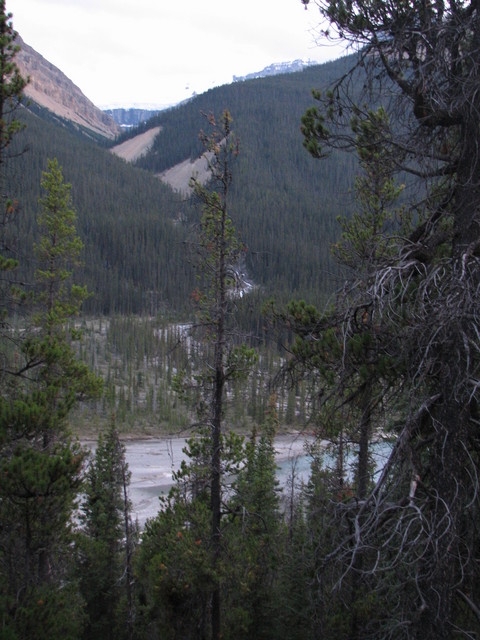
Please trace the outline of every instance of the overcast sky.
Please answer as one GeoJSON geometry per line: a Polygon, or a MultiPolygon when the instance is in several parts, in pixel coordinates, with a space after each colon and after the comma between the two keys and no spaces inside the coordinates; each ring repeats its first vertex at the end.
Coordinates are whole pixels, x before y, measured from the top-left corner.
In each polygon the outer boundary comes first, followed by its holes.
{"type": "Polygon", "coordinates": [[[231,82],[233,75],[241,76],[262,69],[272,63],[302,59],[322,61],[339,57],[342,52],[318,37],[320,15],[312,0],[307,11],[299,0],[6,0],[7,11],[13,14],[13,24],[26,43],[63,71],[97,106],[119,106],[172,104],[217,85],[231,82]]]}

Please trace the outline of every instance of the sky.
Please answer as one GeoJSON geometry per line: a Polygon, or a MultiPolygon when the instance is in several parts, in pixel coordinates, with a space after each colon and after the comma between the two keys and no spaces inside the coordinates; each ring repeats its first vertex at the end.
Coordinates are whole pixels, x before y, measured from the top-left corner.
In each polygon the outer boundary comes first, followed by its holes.
{"type": "Polygon", "coordinates": [[[146,105],[153,106],[173,104],[215,86],[231,82],[234,75],[241,76],[260,70],[273,63],[305,59],[321,62],[339,57],[344,51],[319,36],[320,13],[312,0],[307,11],[300,0],[6,0],[7,11],[13,14],[13,26],[27,44],[64,72],[94,104],[100,107],[146,105]]]}

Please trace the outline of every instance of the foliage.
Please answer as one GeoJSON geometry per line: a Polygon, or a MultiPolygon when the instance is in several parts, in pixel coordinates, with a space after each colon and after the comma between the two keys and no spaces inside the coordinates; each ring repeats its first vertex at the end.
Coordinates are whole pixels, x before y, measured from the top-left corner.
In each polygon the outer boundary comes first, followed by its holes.
{"type": "MultiPolygon", "coordinates": [[[[16,234],[23,241],[17,245],[20,257],[30,257],[34,243],[38,243],[39,232],[34,213],[40,194],[41,171],[51,157],[56,157],[72,184],[71,194],[75,202],[78,234],[85,246],[83,264],[77,267],[78,277],[94,295],[84,301],[83,312],[98,315],[172,313],[173,308],[180,315],[189,305],[189,295],[194,285],[194,276],[190,266],[184,259],[185,228],[181,223],[186,206],[180,198],[153,176],[134,168],[104,149],[65,130],[60,126],[33,115],[25,108],[18,117],[28,126],[21,136],[23,143],[28,145],[28,153],[19,156],[15,161],[19,171],[10,178],[11,188],[22,194],[21,215],[17,217],[16,234]]],[[[34,266],[30,260],[21,260],[19,275],[24,281],[32,281],[34,266]]],[[[19,142],[13,146],[15,153],[20,153],[22,149],[19,142]]]]}
{"type": "MultiPolygon", "coordinates": [[[[204,287],[199,299],[200,322],[213,349],[212,360],[207,364],[211,371],[198,378],[204,388],[206,412],[201,418],[210,430],[210,448],[209,483],[211,527],[210,537],[211,569],[213,574],[217,574],[223,561],[222,536],[222,510],[223,444],[225,392],[227,379],[235,375],[236,369],[227,366],[227,362],[236,360],[235,356],[230,356],[231,343],[229,321],[231,315],[232,285],[229,269],[238,262],[239,246],[235,228],[227,210],[230,185],[232,181],[231,162],[238,150],[238,143],[231,129],[232,116],[225,110],[218,126],[213,115],[209,116],[210,134],[200,134],[204,147],[210,175],[209,185],[206,187],[193,177],[191,183],[194,193],[201,203],[202,213],[199,228],[199,260],[198,273],[204,287]]],[[[223,626],[221,618],[222,580],[217,578],[211,593],[211,640],[220,640],[223,626]]]]}
{"type": "Polygon", "coordinates": [[[101,382],[91,373],[86,365],[77,359],[71,342],[79,338],[78,332],[67,324],[79,311],[81,305],[87,294],[86,288],[70,283],[72,272],[69,268],[70,264],[74,265],[83,246],[77,236],[74,224],[76,217],[69,205],[70,186],[64,183],[61,169],[55,159],[48,164],[49,171],[44,173],[42,184],[46,196],[40,200],[41,212],[37,218],[43,233],[40,241],[35,249],[39,267],[36,271],[36,289],[33,299],[35,312],[32,319],[35,329],[21,344],[24,362],[19,374],[35,382],[36,404],[42,405],[46,414],[43,418],[42,430],[46,440],[51,440],[48,431],[52,431],[53,440],[75,402],[82,397],[94,397],[100,393],[101,382]]]}
{"type": "MultiPolygon", "coordinates": [[[[200,152],[189,134],[198,121],[194,110],[216,96],[238,97],[243,152],[237,160],[234,184],[230,164],[239,149],[226,111],[219,121],[210,116],[211,134],[201,134],[213,178],[207,186],[191,182],[203,208],[198,229],[199,275],[193,297],[198,309],[197,324],[173,328],[112,317],[106,339],[107,392],[102,410],[137,416],[143,395],[155,415],[162,394],[162,419],[170,422],[180,392],[194,391],[199,427],[158,515],[147,524],[135,558],[135,585],[130,563],[134,533],[129,520],[128,473],[114,423],[101,439],[82,486],[83,450],[70,438],[68,420],[79,399],[99,393],[100,385],[78,358],[85,353],[74,318],[88,290],[70,283],[81,248],[69,192],[58,163],[49,163],[38,221],[42,239],[25,223],[25,247],[35,246],[33,312],[21,335],[2,333],[3,373],[0,401],[0,606],[2,637],[18,639],[61,637],[216,638],[389,639],[475,637],[479,634],[478,527],[479,232],[479,10],[476,2],[389,2],[317,0],[330,31],[360,45],[354,70],[348,71],[352,58],[328,67],[328,73],[340,70],[340,80],[313,93],[316,101],[301,121],[306,149],[317,159],[339,150],[354,151],[359,160],[321,166],[318,177],[292,137],[280,135],[294,110],[306,107],[298,95],[317,72],[223,88],[157,118],[163,131],[142,165],[155,172],[200,152]],[[259,359],[239,330],[239,314],[251,331],[260,329],[258,318],[249,321],[264,293],[245,302],[234,285],[239,263],[282,298],[287,291],[305,291],[304,299],[290,303],[279,317],[285,326],[279,341],[293,336],[284,370],[292,386],[270,400],[263,426],[256,427],[266,401],[266,373],[274,367],[273,351],[265,348],[259,359]],[[320,439],[313,445],[310,481],[298,491],[292,476],[290,497],[281,500],[276,481],[274,438],[281,419],[300,420],[301,410],[310,413],[317,435],[330,441],[328,452],[320,439]],[[324,307],[326,256],[326,239],[336,240],[333,250],[346,280],[328,307],[324,307]],[[341,237],[336,237],[331,212],[347,213],[337,198],[355,164],[361,168],[354,187],[356,206],[340,219],[341,237]],[[387,432],[395,437],[384,466],[373,469],[373,439],[387,432]],[[240,426],[238,404],[246,405],[253,429],[247,444],[231,428],[240,426]],[[84,491],[82,528],[72,536],[75,496],[84,491]],[[252,251],[245,252],[230,217],[231,208],[243,221],[242,236],[252,251]],[[336,455],[331,470],[324,462],[330,452],[336,455]],[[188,348],[172,349],[184,337],[188,348]],[[274,105],[263,98],[276,90],[274,105]],[[281,141],[272,148],[272,129],[281,141]],[[333,192],[325,198],[320,183],[333,192]]],[[[88,182],[74,180],[82,203],[81,226],[90,256],[85,273],[105,272],[103,310],[110,312],[123,292],[130,312],[148,308],[152,315],[172,300],[186,299],[194,284],[185,266],[172,290],[170,274],[185,261],[180,248],[194,210],[140,172],[79,141],[59,135],[62,155],[92,160],[88,182]],[[136,285],[148,276],[152,283],[145,298],[136,285]],[[113,180],[101,189],[95,180],[106,171],[113,180]],[[134,197],[119,185],[124,178],[136,186],[134,197]],[[153,193],[162,216],[149,207],[153,193]],[[99,208],[86,206],[93,193],[99,208]],[[125,200],[119,209],[116,189],[125,200]]],[[[99,348],[93,347],[88,359],[98,364],[99,348]]]]}
{"type": "MultiPolygon", "coordinates": [[[[471,536],[478,511],[477,497],[477,386],[471,384],[479,368],[477,325],[478,275],[478,229],[480,158],[478,151],[479,121],[476,88],[480,69],[476,44],[479,36],[478,6],[471,2],[406,3],[318,2],[321,11],[330,24],[329,35],[342,35],[361,47],[356,68],[341,78],[328,92],[316,92],[317,105],[307,112],[302,122],[306,148],[317,158],[337,148],[355,150],[363,122],[373,124],[367,104],[382,103],[382,128],[375,126],[374,145],[381,150],[383,166],[413,176],[402,196],[407,225],[381,229],[373,260],[361,266],[348,285],[350,298],[339,325],[346,346],[356,322],[362,342],[354,351],[377,354],[371,363],[358,364],[358,375],[366,384],[371,371],[375,377],[368,398],[379,382],[393,392],[382,399],[389,417],[397,420],[398,439],[379,478],[363,501],[349,503],[341,516],[346,530],[327,560],[336,563],[339,589],[350,581],[374,585],[380,601],[400,603],[394,609],[357,624],[348,637],[397,638],[449,638],[456,632],[472,637],[478,630],[477,610],[462,595],[477,578],[475,565],[476,545],[471,536]],[[358,100],[350,82],[360,68],[368,75],[364,94],[358,100]],[[473,514],[469,526],[465,529],[464,512],[473,514]],[[347,133],[347,124],[352,123],[355,136],[347,133]],[[355,524],[355,532],[348,532],[348,520],[355,524]]],[[[356,242],[341,245],[353,262],[361,245],[362,227],[369,218],[363,214],[343,228],[349,234],[353,229],[356,242]]]]}
{"type": "Polygon", "coordinates": [[[23,96],[23,91],[27,83],[26,79],[21,76],[19,69],[15,62],[15,56],[20,47],[15,43],[17,35],[13,28],[12,21],[12,15],[6,12],[6,2],[2,0],[0,4],[0,75],[1,79],[0,98],[0,111],[1,115],[0,128],[0,164],[3,165],[6,161],[6,152],[14,137],[22,127],[21,121],[12,117],[23,96]]]}
{"type": "MultiPolygon", "coordinates": [[[[214,89],[161,115],[162,132],[142,162],[142,171],[130,165],[35,109],[33,104],[18,116],[28,125],[15,152],[28,145],[29,151],[17,159],[19,173],[10,179],[13,192],[22,194],[22,215],[18,217],[19,251],[27,257],[38,238],[33,213],[39,194],[40,174],[49,157],[57,157],[73,185],[72,193],[78,213],[78,232],[85,245],[85,263],[77,274],[94,294],[84,304],[84,311],[95,315],[179,313],[191,312],[190,295],[195,286],[195,273],[185,255],[185,242],[196,213],[183,196],[174,193],[156,177],[162,171],[202,152],[198,131],[205,126],[202,113],[215,113],[219,119],[225,105],[235,105],[235,129],[241,141],[241,152],[236,160],[235,179],[230,192],[230,212],[248,250],[244,255],[247,276],[255,286],[254,292],[237,302],[241,325],[255,336],[264,337],[260,308],[266,297],[274,295],[286,302],[294,292],[310,301],[316,300],[320,290],[325,298],[335,285],[336,267],[330,256],[328,243],[337,239],[338,229],[335,219],[339,211],[347,213],[352,209],[347,187],[356,165],[351,158],[338,156],[321,171],[303,150],[297,122],[308,105],[311,86],[328,84],[349,66],[345,59],[297,73],[238,83],[214,89]],[[291,219],[291,211],[295,211],[295,224],[291,219]]],[[[20,274],[23,280],[30,281],[34,274],[27,261],[22,261],[20,274]]]]}
{"type": "MultiPolygon", "coordinates": [[[[231,525],[226,531],[231,576],[230,580],[236,586],[228,593],[229,628],[233,628],[245,635],[254,635],[258,638],[278,638],[278,630],[273,622],[277,609],[274,588],[280,558],[278,547],[281,538],[280,509],[276,472],[274,440],[278,424],[275,405],[276,398],[272,396],[264,423],[258,438],[255,428],[247,445],[245,464],[237,476],[229,506],[231,525]]],[[[225,636],[234,638],[234,632],[226,631],[225,636]]]]}
{"type": "MultiPolygon", "coordinates": [[[[147,522],[143,536],[137,568],[141,603],[143,600],[143,623],[149,634],[164,634],[168,638],[174,638],[181,634],[186,637],[201,637],[212,632],[209,613],[212,595],[220,579],[226,586],[230,570],[227,565],[212,566],[211,519],[211,434],[205,430],[203,434],[190,438],[184,451],[188,454],[189,462],[184,461],[174,476],[175,483],[167,497],[161,499],[161,510],[154,520],[147,522]]],[[[237,473],[243,457],[242,439],[232,433],[222,436],[222,478],[225,482],[227,475],[237,473]]]]}
{"type": "Polygon", "coordinates": [[[57,631],[67,637],[75,637],[83,622],[81,601],[72,578],[71,525],[76,496],[79,488],[84,453],[68,432],[67,416],[78,398],[99,393],[100,383],[76,357],[71,345],[66,322],[78,309],[84,289],[67,285],[68,273],[64,267],[80,248],[75,238],[74,217],[63,196],[68,190],[56,163],[52,162],[44,180],[46,192],[40,217],[45,232],[38,249],[39,265],[36,291],[33,298],[36,311],[23,339],[17,343],[16,366],[0,397],[1,470],[0,499],[1,530],[0,541],[2,609],[6,627],[21,637],[41,638],[53,636],[57,631]],[[66,612],[64,599],[68,592],[72,608],[66,612]],[[32,614],[41,606],[37,616],[32,614]]]}
{"type": "Polygon", "coordinates": [[[21,75],[15,61],[15,57],[19,47],[15,42],[17,35],[12,25],[11,14],[6,13],[5,0],[1,0],[0,5],[0,271],[2,275],[2,299],[0,305],[2,323],[20,294],[13,279],[13,273],[18,266],[18,258],[10,228],[17,215],[18,203],[13,194],[9,182],[9,159],[12,143],[15,137],[22,129],[23,125],[17,114],[17,110],[21,103],[23,96],[23,90],[28,82],[21,75]]]}
{"type": "Polygon", "coordinates": [[[107,432],[99,435],[94,460],[89,464],[83,488],[84,498],[81,507],[80,522],[82,526],[77,537],[81,592],[86,604],[85,613],[89,616],[83,638],[132,638],[133,618],[133,597],[132,557],[136,534],[130,515],[130,505],[127,493],[130,476],[125,458],[125,447],[120,442],[113,419],[107,432]]]}
{"type": "Polygon", "coordinates": [[[211,528],[210,433],[190,438],[185,449],[189,457],[174,476],[175,483],[167,497],[161,499],[161,509],[156,518],[147,522],[137,560],[136,572],[139,583],[140,625],[146,637],[185,638],[212,637],[212,628],[209,612],[212,594],[219,582],[222,586],[221,611],[222,633],[225,638],[234,638],[252,633],[259,638],[277,638],[272,618],[276,612],[275,584],[279,561],[278,546],[281,542],[282,529],[274,459],[275,411],[273,407],[258,438],[254,431],[248,443],[231,432],[222,436],[222,519],[221,554],[216,565],[212,566],[211,528]]]}

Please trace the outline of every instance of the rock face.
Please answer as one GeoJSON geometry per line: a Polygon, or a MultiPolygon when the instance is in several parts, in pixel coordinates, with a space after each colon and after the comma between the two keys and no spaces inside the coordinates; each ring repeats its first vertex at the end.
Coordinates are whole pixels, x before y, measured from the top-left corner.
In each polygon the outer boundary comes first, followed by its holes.
{"type": "Polygon", "coordinates": [[[17,35],[17,42],[20,46],[20,50],[16,57],[16,62],[23,76],[31,79],[24,92],[27,97],[61,117],[104,137],[113,138],[120,132],[120,128],[111,117],[96,107],[67,76],[28,45],[17,35]]]}

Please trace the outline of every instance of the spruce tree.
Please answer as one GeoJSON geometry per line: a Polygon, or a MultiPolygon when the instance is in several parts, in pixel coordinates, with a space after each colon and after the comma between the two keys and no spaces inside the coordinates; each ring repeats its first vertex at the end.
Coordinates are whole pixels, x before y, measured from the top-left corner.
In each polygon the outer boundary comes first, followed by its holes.
{"type": "MultiPolygon", "coordinates": [[[[23,91],[27,83],[26,79],[22,77],[14,58],[20,49],[16,42],[17,34],[12,25],[12,15],[6,12],[6,5],[5,0],[0,0],[0,186],[1,210],[2,254],[5,249],[4,244],[5,226],[15,213],[16,205],[12,195],[8,193],[8,184],[6,172],[10,159],[8,154],[12,142],[15,136],[24,126],[16,116],[16,112],[23,98],[23,91]]],[[[0,266],[4,269],[5,265],[3,256],[0,266]]]]}
{"type": "MultiPolygon", "coordinates": [[[[11,14],[6,12],[5,0],[0,0],[0,258],[1,288],[0,315],[3,324],[11,311],[14,304],[18,299],[20,292],[15,286],[13,274],[18,265],[18,253],[10,229],[18,213],[18,198],[21,194],[11,194],[10,189],[10,179],[14,174],[10,152],[12,142],[23,126],[16,113],[23,98],[23,91],[27,83],[26,79],[22,77],[14,59],[20,47],[16,44],[17,33],[13,28],[11,14]]],[[[11,352],[2,340],[2,370],[7,368],[8,357],[11,352]]]]}
{"type": "MultiPolygon", "coordinates": [[[[278,420],[276,406],[276,396],[272,395],[269,400],[269,406],[259,434],[253,429],[247,448],[245,464],[239,473],[233,487],[233,494],[228,506],[232,524],[226,531],[228,538],[228,551],[234,583],[228,591],[228,608],[232,626],[246,636],[251,635],[264,640],[278,637],[278,628],[274,621],[278,613],[276,591],[282,538],[281,534],[280,499],[276,471],[274,439],[278,429],[278,420]]],[[[225,637],[234,637],[230,635],[225,631],[225,637]]]]}
{"type": "MultiPolygon", "coordinates": [[[[154,519],[147,521],[136,565],[139,585],[139,599],[141,603],[141,625],[148,637],[160,635],[166,639],[185,638],[211,638],[212,629],[210,618],[211,594],[221,579],[224,593],[237,590],[237,584],[234,579],[236,567],[225,561],[212,567],[210,488],[211,478],[210,470],[211,440],[208,430],[189,439],[184,450],[188,457],[174,474],[174,485],[166,497],[161,498],[161,509],[154,519]]],[[[226,490],[227,475],[237,475],[245,456],[242,438],[231,433],[222,435],[222,495],[226,490]]],[[[224,619],[224,638],[229,637],[229,623],[232,619],[228,601],[224,596],[222,600],[224,619]]],[[[228,541],[222,538],[222,557],[229,557],[228,541]]]]}
{"type": "Polygon", "coordinates": [[[231,128],[232,118],[229,112],[225,110],[218,125],[213,115],[208,116],[211,134],[201,133],[210,175],[207,186],[193,177],[191,184],[194,194],[201,204],[202,212],[199,228],[199,256],[198,273],[201,284],[195,295],[199,310],[199,322],[205,336],[211,355],[203,373],[198,377],[203,391],[202,414],[200,418],[210,431],[209,496],[210,494],[212,572],[217,575],[217,582],[211,594],[211,640],[219,640],[222,634],[221,612],[222,580],[220,569],[222,561],[222,478],[224,474],[223,445],[225,403],[227,382],[246,374],[256,358],[255,352],[243,346],[234,347],[232,333],[233,302],[238,295],[234,273],[242,253],[242,247],[228,209],[230,188],[232,180],[231,162],[238,152],[238,142],[231,128]]]}

